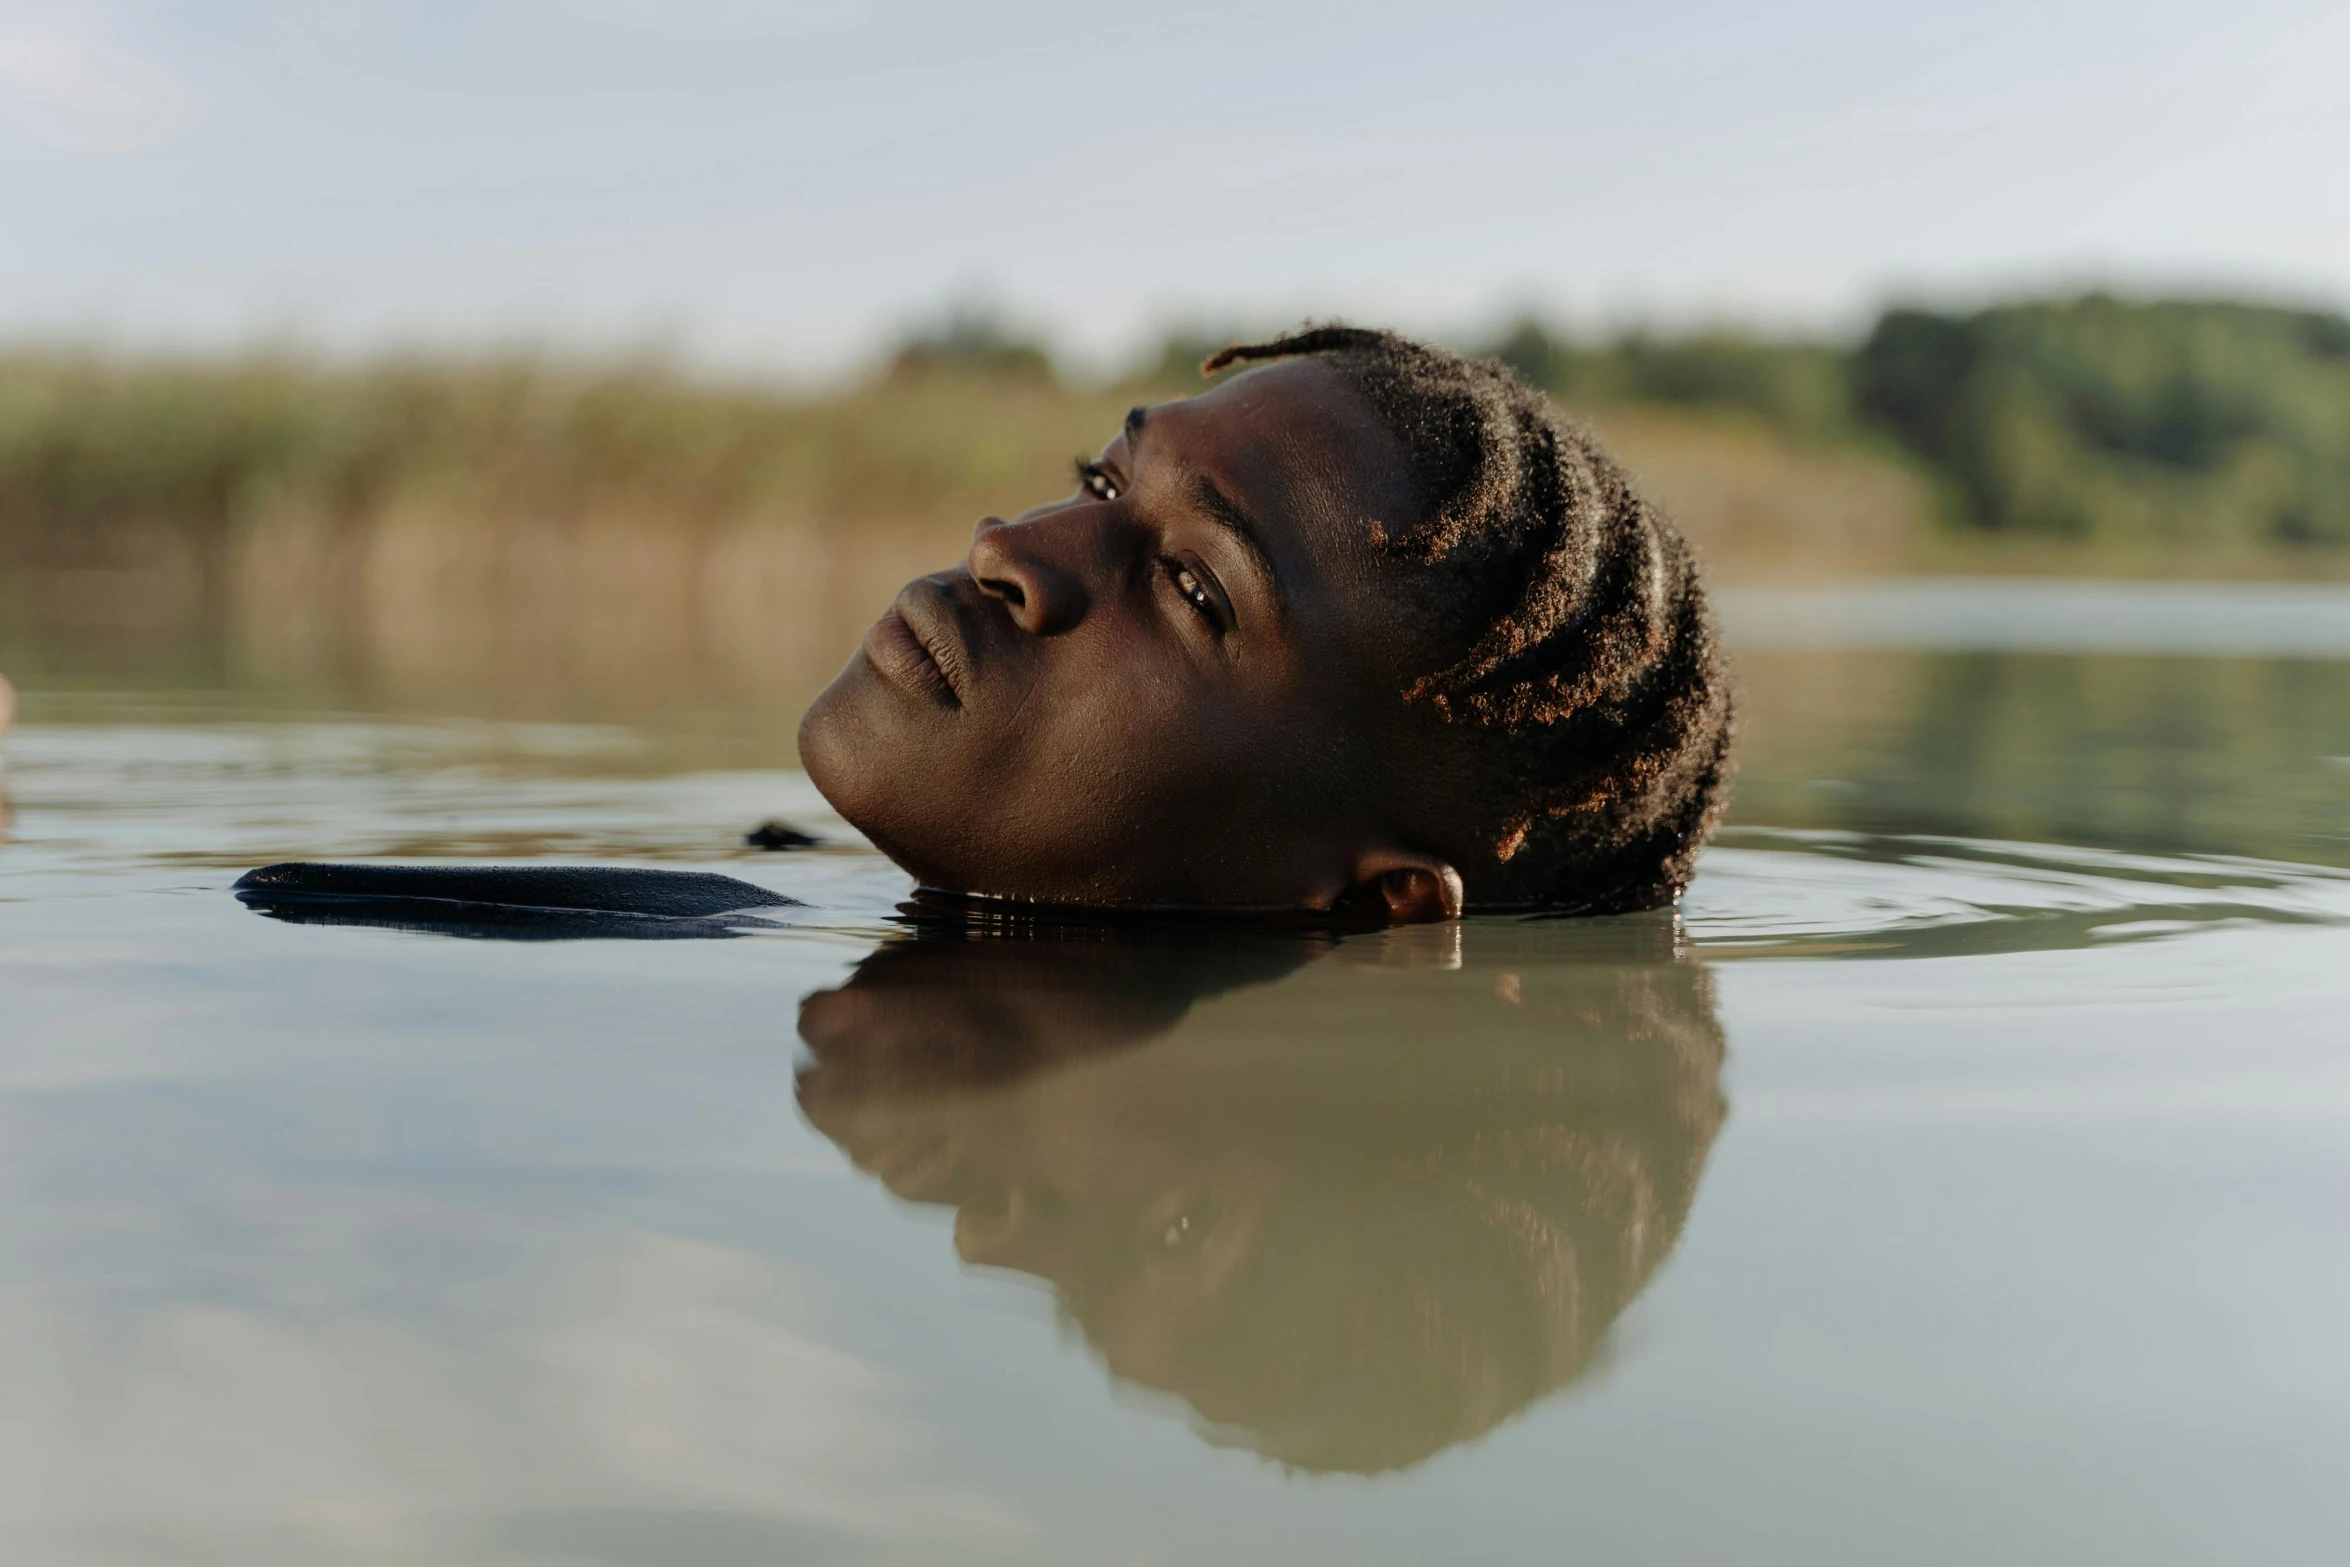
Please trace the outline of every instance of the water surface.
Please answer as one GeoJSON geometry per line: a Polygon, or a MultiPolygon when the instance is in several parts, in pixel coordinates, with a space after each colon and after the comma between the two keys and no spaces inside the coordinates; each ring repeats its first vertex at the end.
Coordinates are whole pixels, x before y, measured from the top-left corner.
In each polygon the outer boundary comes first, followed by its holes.
{"type": "Polygon", "coordinates": [[[789,770],[788,730],[751,715],[719,745],[707,724],[450,719],[247,685],[46,679],[6,744],[9,836],[0,865],[0,1560],[50,1563],[1495,1562],[2333,1562],[2350,1530],[2350,1028],[2350,665],[2307,624],[2259,642],[2227,593],[2161,604],[2191,654],[2148,653],[2141,627],[2104,648],[2062,642],[2044,597],[1976,598],[1907,620],[1860,593],[1802,615],[1733,604],[1748,695],[1747,769],[1733,821],[1678,917],[1484,921],[1327,941],[910,933],[891,916],[906,887],[789,770]],[[269,919],[226,893],[241,869],[287,857],[623,863],[728,872],[806,901],[722,940],[495,941],[269,919]],[[814,831],[818,850],[761,856],[737,839],[770,816],[814,831]]]}

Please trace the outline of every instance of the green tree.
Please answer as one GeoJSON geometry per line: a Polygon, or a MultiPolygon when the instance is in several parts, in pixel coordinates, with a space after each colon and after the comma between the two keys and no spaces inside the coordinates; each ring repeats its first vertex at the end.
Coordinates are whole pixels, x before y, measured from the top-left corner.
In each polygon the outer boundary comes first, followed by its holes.
{"type": "Polygon", "coordinates": [[[1886,312],[1852,360],[1855,398],[1863,413],[1943,471],[1962,500],[1969,520],[1989,529],[2049,536],[2150,543],[2350,543],[2350,319],[2321,312],[2226,302],[2129,302],[2093,293],[2071,300],[2005,306],[1960,316],[1908,308],[1886,312]]]}

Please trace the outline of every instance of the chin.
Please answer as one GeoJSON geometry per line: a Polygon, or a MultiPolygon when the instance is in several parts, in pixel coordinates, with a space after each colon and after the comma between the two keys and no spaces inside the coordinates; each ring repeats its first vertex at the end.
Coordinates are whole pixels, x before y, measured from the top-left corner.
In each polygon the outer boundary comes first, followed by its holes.
{"type": "Polygon", "coordinates": [[[885,810],[879,787],[893,771],[886,738],[858,711],[857,672],[852,666],[833,681],[812,704],[800,723],[796,742],[802,768],[829,804],[848,822],[871,837],[875,818],[885,810]]]}
{"type": "Polygon", "coordinates": [[[858,689],[866,675],[852,663],[812,704],[798,728],[797,743],[802,768],[834,811],[898,865],[927,885],[955,887],[934,857],[913,846],[926,836],[916,822],[909,821],[909,768],[920,766],[903,753],[917,749],[874,720],[866,709],[871,693],[858,689]]]}
{"type": "Polygon", "coordinates": [[[1101,853],[1080,851],[1064,840],[1030,843],[982,813],[993,791],[973,784],[959,751],[934,730],[903,720],[888,687],[854,661],[811,705],[798,728],[797,743],[802,768],[834,811],[922,886],[950,892],[1059,903],[1123,903],[1132,895],[1104,881],[1101,853]]]}
{"type": "Polygon", "coordinates": [[[827,686],[803,716],[796,733],[796,745],[801,766],[827,801],[846,816],[847,812],[839,791],[849,760],[840,741],[840,688],[847,677],[843,675],[827,686]]]}

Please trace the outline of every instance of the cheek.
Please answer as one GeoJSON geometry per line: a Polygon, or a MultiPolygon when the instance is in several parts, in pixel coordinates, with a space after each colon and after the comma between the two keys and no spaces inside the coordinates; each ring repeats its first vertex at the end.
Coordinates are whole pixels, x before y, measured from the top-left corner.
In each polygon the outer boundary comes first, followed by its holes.
{"type": "Polygon", "coordinates": [[[1315,712],[1292,679],[1223,679],[1180,648],[1128,631],[1122,636],[1062,644],[1041,661],[1025,694],[1000,716],[973,711],[918,735],[891,733],[892,744],[856,758],[874,807],[859,825],[917,875],[941,885],[1037,897],[1116,901],[1283,901],[1317,816],[1330,807],[1315,712]]]}
{"type": "Polygon", "coordinates": [[[1246,748],[1239,740],[1246,716],[1235,700],[1188,669],[1171,671],[1161,661],[1138,658],[1071,671],[1067,682],[1041,682],[1014,727],[1003,736],[996,760],[1006,786],[1006,804],[1023,801],[1045,822],[1064,832],[1089,830],[1114,836],[1165,812],[1173,802],[1230,766],[1246,748]]]}
{"type": "Polygon", "coordinates": [[[1303,704],[1242,686],[1128,670],[1044,706],[1007,759],[1005,810],[1014,815],[1014,834],[1096,876],[1118,878],[1121,894],[1196,899],[1211,889],[1250,901],[1272,894],[1243,884],[1258,874],[1277,877],[1301,845],[1298,827],[1329,802],[1314,786],[1313,726],[1303,704]]]}

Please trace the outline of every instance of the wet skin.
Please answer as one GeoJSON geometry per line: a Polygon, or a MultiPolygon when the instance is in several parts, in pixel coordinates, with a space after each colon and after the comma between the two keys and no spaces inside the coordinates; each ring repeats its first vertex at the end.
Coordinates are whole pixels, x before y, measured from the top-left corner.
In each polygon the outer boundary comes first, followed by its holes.
{"type": "Polygon", "coordinates": [[[799,748],[810,775],[834,806],[920,881],[947,890],[1063,903],[1233,910],[1338,909],[1401,922],[1454,916],[1463,900],[1456,853],[1428,838],[1424,797],[1437,785],[1426,766],[1404,767],[1427,720],[1407,711],[1399,693],[1428,656],[1403,629],[1391,564],[1372,547],[1375,526],[1397,534],[1417,519],[1418,498],[1404,448],[1335,372],[1310,358],[1254,369],[1193,398],[1134,411],[1071,496],[1009,520],[983,518],[961,566],[910,582],[802,723],[799,748]]]}

